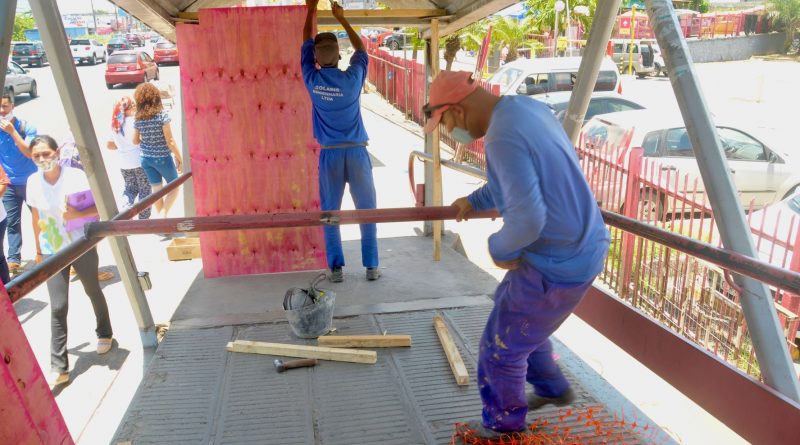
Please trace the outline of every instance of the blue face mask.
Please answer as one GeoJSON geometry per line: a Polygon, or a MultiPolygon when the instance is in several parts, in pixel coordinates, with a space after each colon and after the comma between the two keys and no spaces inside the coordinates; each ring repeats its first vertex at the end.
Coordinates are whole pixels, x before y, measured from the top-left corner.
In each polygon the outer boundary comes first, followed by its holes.
{"type": "Polygon", "coordinates": [[[453,139],[462,144],[466,145],[470,144],[476,140],[468,131],[460,127],[454,127],[451,133],[453,139]]]}

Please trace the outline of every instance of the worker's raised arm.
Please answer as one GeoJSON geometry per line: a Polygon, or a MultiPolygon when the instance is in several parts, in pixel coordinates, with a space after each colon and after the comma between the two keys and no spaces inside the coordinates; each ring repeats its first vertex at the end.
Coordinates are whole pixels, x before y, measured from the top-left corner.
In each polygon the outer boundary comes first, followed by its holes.
{"type": "Polygon", "coordinates": [[[314,17],[317,7],[319,0],[306,0],[306,5],[308,9],[305,23],[303,31],[303,42],[311,38],[312,38],[313,23],[314,17]]]}
{"type": "Polygon", "coordinates": [[[338,3],[334,2],[332,4],[332,14],[340,23],[344,28],[355,51],[365,51],[365,47],[362,40],[349,23],[345,17],[343,8],[338,3]]]}

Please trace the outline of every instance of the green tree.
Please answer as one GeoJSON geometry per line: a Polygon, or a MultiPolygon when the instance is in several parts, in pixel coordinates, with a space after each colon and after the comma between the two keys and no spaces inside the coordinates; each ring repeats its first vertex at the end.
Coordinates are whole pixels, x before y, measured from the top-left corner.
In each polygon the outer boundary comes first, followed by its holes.
{"type": "Polygon", "coordinates": [[[23,41],[27,40],[24,31],[36,28],[35,22],[32,15],[29,11],[28,13],[23,13],[15,15],[12,40],[17,41],[23,41]]]}
{"type": "Polygon", "coordinates": [[[493,27],[492,36],[492,43],[502,47],[507,45],[509,49],[507,57],[505,61],[510,62],[517,59],[518,50],[529,45],[531,41],[530,36],[538,31],[538,27],[534,24],[535,20],[531,17],[520,20],[513,17],[496,17],[492,22],[493,27]]]}
{"type": "Polygon", "coordinates": [[[690,5],[690,9],[702,13],[707,13],[709,10],[709,4],[708,0],[691,0],[690,5]]]}
{"type": "MultiPolygon", "coordinates": [[[[552,31],[555,23],[555,4],[557,0],[526,0],[526,4],[528,8],[528,15],[531,19],[535,27],[542,31],[547,30],[552,31]]],[[[586,32],[589,32],[594,14],[596,9],[597,0],[570,0],[569,5],[572,10],[577,6],[585,6],[589,8],[589,15],[579,15],[571,12],[571,17],[573,22],[577,21],[581,22],[586,32]]],[[[559,34],[563,34],[567,24],[566,10],[558,13],[558,26],[559,34]]]]}
{"type": "Polygon", "coordinates": [[[778,22],[784,26],[786,33],[786,39],[784,44],[784,48],[787,52],[791,47],[797,30],[800,26],[800,0],[772,0],[769,6],[770,15],[775,18],[778,22]]]}

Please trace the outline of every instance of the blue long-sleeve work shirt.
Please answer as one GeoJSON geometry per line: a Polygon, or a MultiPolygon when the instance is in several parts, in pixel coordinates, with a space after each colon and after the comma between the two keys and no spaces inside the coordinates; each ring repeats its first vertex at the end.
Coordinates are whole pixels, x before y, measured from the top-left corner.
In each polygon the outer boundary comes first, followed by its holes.
{"type": "Polygon", "coordinates": [[[475,210],[485,210],[496,208],[503,218],[503,228],[489,237],[489,250],[494,260],[505,261],[520,258],[539,270],[547,280],[560,283],[582,283],[593,279],[602,269],[608,249],[610,237],[594,197],[579,166],[577,156],[561,125],[545,105],[530,98],[522,96],[508,96],[501,99],[494,110],[485,140],[488,180],[486,185],[472,193],[468,199],[475,210]]]}

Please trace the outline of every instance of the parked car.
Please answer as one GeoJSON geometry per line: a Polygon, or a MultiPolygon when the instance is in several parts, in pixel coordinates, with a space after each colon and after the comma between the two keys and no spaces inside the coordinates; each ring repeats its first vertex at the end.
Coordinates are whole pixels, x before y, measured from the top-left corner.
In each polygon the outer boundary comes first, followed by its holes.
{"type": "Polygon", "coordinates": [[[411,44],[413,35],[407,33],[395,32],[390,35],[386,36],[383,41],[383,45],[392,50],[398,50],[403,48],[403,47],[411,44]]]}
{"type": "Polygon", "coordinates": [[[153,58],[156,63],[160,65],[160,64],[169,62],[174,63],[179,63],[179,55],[177,46],[171,42],[165,40],[161,40],[155,45],[153,58]]]}
{"type": "Polygon", "coordinates": [[[29,73],[16,63],[12,61],[8,62],[4,87],[4,93],[9,93],[13,95],[28,93],[32,99],[33,98],[37,97],[38,93],[36,81],[31,76],[27,75],[29,73]]]}
{"type": "Polygon", "coordinates": [[[115,38],[110,40],[107,46],[107,53],[110,57],[114,52],[122,50],[132,50],[133,48],[126,39],[122,38],[115,38]]]}
{"type": "Polygon", "coordinates": [[[145,52],[141,50],[127,50],[115,52],[109,59],[105,75],[106,84],[108,89],[112,89],[115,84],[137,84],[159,79],[160,77],[158,66],[150,56],[145,52]]]}
{"type": "MultiPolygon", "coordinates": [[[[593,117],[599,115],[624,111],[644,109],[645,107],[635,102],[624,98],[615,92],[605,92],[599,91],[592,94],[588,108],[583,122],[585,123],[593,117]]],[[[535,99],[544,103],[551,109],[559,120],[563,123],[572,93],[571,91],[555,92],[530,96],[535,99]]]]}
{"type": "Polygon", "coordinates": [[[132,46],[140,47],[144,46],[144,41],[140,36],[136,34],[131,33],[126,35],[126,39],[128,43],[132,46]]]}
{"type": "Polygon", "coordinates": [[[46,52],[41,42],[15,42],[12,47],[12,61],[19,64],[27,64],[29,67],[35,65],[40,67],[47,63],[48,63],[46,52]]]}
{"type": "MultiPolygon", "coordinates": [[[[698,177],[697,191],[700,195],[705,192],[698,166],[685,125],[679,113],[665,113],[652,110],[635,110],[596,116],[584,125],[581,148],[587,150],[612,148],[626,150],[635,147],[642,148],[645,157],[650,159],[654,167],[654,179],[660,176],[665,181],[668,174],[679,174],[681,179],[668,187],[679,193],[692,194],[695,181],[698,177]],[[684,181],[684,175],[688,176],[688,181],[684,181]]],[[[785,150],[779,151],[737,127],[720,123],[717,128],[735,186],[739,192],[743,207],[748,208],[751,202],[758,208],[789,196],[800,184],[800,167],[785,150]]],[[[658,193],[642,193],[640,204],[644,206],[646,214],[661,218],[665,212],[673,212],[672,205],[680,206],[681,202],[675,202],[658,193]]],[[[621,202],[602,203],[603,207],[620,210],[621,202]]],[[[604,195],[621,195],[614,199],[624,199],[625,192],[604,195]]]]}
{"type": "MultiPolygon", "coordinates": [[[[561,57],[557,58],[518,59],[503,65],[489,80],[489,84],[500,85],[500,94],[505,95],[529,95],[560,91],[572,91],[581,62],[581,57],[561,57]]],[[[594,91],[618,91],[620,80],[616,65],[608,58],[603,60],[594,91]]]]}
{"type": "MultiPolygon", "coordinates": [[[[652,75],[657,75],[658,71],[655,66],[655,49],[653,45],[658,46],[655,40],[640,39],[634,40],[632,45],[630,40],[626,39],[612,39],[614,54],[613,58],[618,66],[621,73],[625,73],[629,72],[629,67],[633,67],[630,71],[638,77],[643,78],[652,75]],[[632,51],[632,65],[631,62],[631,49],[632,51]]],[[[661,62],[663,63],[663,57],[661,62]]]]}
{"type": "Polygon", "coordinates": [[[156,43],[160,41],[161,40],[161,36],[157,34],[153,34],[150,38],[150,43],[156,43]]]}
{"type": "Polygon", "coordinates": [[[759,232],[763,231],[765,236],[761,240],[756,242],[756,246],[761,259],[779,267],[789,268],[792,260],[794,243],[800,230],[800,190],[796,190],[781,201],[759,210],[752,212],[748,217],[752,230],[759,232]],[[789,249],[780,244],[783,242],[787,242],[789,249]],[[768,238],[779,241],[780,242],[772,242],[768,238]]]}
{"type": "Polygon", "coordinates": [[[90,65],[95,65],[99,59],[104,62],[107,61],[108,56],[105,47],[94,39],[74,39],[70,41],[70,46],[73,59],[78,63],[88,62],[90,65]]]}

